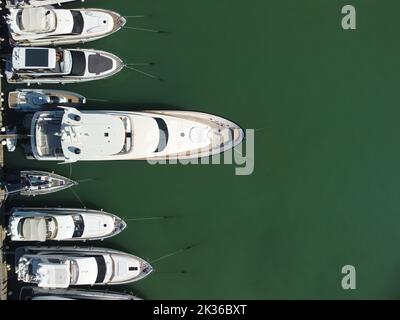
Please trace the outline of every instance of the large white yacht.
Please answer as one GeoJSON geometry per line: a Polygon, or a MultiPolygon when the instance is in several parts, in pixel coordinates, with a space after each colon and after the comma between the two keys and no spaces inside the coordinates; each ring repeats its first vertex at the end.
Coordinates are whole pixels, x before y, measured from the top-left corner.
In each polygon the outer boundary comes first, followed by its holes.
{"type": "Polygon", "coordinates": [[[18,8],[35,7],[51,5],[60,5],[64,3],[73,2],[79,0],[6,0],[6,7],[9,8],[18,8]]]}
{"type": "Polygon", "coordinates": [[[11,37],[10,45],[27,46],[45,46],[74,44],[83,43],[99,39],[114,33],[121,29],[127,21],[117,13],[108,10],[98,9],[55,9],[51,7],[32,7],[34,8],[10,9],[10,13],[6,17],[6,19],[11,37]]]}
{"type": "Polygon", "coordinates": [[[102,211],[86,209],[66,208],[12,208],[8,224],[8,234],[12,241],[33,241],[37,242],[56,241],[75,241],[102,240],[116,235],[123,231],[126,227],[126,223],[120,218],[112,214],[102,211]]]}
{"type": "Polygon", "coordinates": [[[139,112],[117,111],[80,111],[71,107],[60,107],[59,110],[37,112],[32,116],[30,131],[31,137],[30,144],[27,149],[27,157],[39,160],[54,160],[66,163],[71,163],[83,160],[95,161],[100,160],[165,160],[192,159],[211,156],[225,151],[232,148],[241,143],[244,137],[244,132],[239,126],[232,122],[220,117],[204,113],[188,111],[145,111],[139,112]]]}
{"type": "Polygon", "coordinates": [[[113,250],[101,248],[57,247],[20,247],[15,250],[15,270],[19,281],[35,284],[42,288],[56,288],[61,289],[73,286],[112,285],[118,285],[132,282],[140,280],[148,276],[153,270],[150,264],[142,259],[133,255],[113,250]]]}
{"type": "Polygon", "coordinates": [[[139,298],[125,293],[114,292],[106,290],[106,291],[93,290],[83,289],[48,289],[37,287],[31,286],[21,287],[19,298],[21,300],[104,300],[108,301],[115,300],[143,300],[139,298]]]}
{"type": "Polygon", "coordinates": [[[103,79],[111,76],[119,72],[124,68],[124,64],[121,59],[110,53],[91,49],[69,49],[53,48],[31,47],[15,47],[10,58],[6,62],[5,74],[8,83],[43,84],[42,83],[54,84],[82,82],[103,79]]]}

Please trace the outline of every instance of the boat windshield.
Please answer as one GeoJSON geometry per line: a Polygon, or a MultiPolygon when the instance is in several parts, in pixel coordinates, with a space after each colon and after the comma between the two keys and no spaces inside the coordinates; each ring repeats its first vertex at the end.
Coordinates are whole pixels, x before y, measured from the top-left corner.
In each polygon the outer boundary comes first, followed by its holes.
{"type": "Polygon", "coordinates": [[[129,118],[130,117],[122,116],[120,118],[124,126],[125,136],[125,140],[124,145],[122,149],[119,154],[125,154],[130,152],[133,146],[132,132],[132,128],[131,121],[129,118]]]}
{"type": "Polygon", "coordinates": [[[73,219],[75,227],[74,231],[73,238],[81,238],[84,232],[85,224],[84,226],[84,221],[81,215],[77,214],[75,214],[74,216],[73,214],[73,219]]]}
{"type": "Polygon", "coordinates": [[[73,51],[70,51],[72,59],[72,67],[70,73],[71,76],[84,76],[86,69],[86,57],[84,52],[71,50],[73,51]]]}
{"type": "Polygon", "coordinates": [[[96,261],[97,265],[98,272],[95,283],[104,283],[107,273],[107,266],[106,261],[104,257],[99,255],[94,257],[96,261]]]}
{"type": "Polygon", "coordinates": [[[71,12],[74,22],[72,32],[72,34],[80,34],[83,32],[84,26],[84,20],[82,15],[80,11],[78,11],[72,10],[71,12]]]}
{"type": "Polygon", "coordinates": [[[79,278],[79,269],[78,264],[75,260],[71,260],[70,267],[70,281],[71,285],[73,285],[77,283],[79,278]]]}
{"type": "Polygon", "coordinates": [[[155,149],[156,154],[158,152],[162,152],[166,147],[168,143],[169,138],[169,134],[168,127],[166,123],[163,119],[159,118],[154,118],[155,122],[156,121],[159,128],[159,141],[156,151],[155,149]]]}

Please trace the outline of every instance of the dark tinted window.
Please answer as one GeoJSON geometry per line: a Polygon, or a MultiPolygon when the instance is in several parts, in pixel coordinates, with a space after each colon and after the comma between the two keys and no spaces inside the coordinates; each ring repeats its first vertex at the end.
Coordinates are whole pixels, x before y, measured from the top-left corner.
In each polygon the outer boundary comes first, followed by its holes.
{"type": "Polygon", "coordinates": [[[96,262],[97,262],[98,272],[97,277],[95,283],[103,283],[105,278],[107,269],[106,266],[105,260],[103,256],[95,256],[96,262]]]}
{"type": "Polygon", "coordinates": [[[86,60],[85,55],[83,52],[79,51],[75,51],[71,50],[72,60],[72,67],[70,75],[75,76],[82,76],[85,74],[86,66],[86,60]]]}
{"type": "Polygon", "coordinates": [[[74,23],[72,31],[73,34],[81,34],[83,30],[84,25],[84,21],[82,15],[79,11],[76,11],[72,10],[71,12],[73,17],[74,23]]]}
{"type": "Polygon", "coordinates": [[[155,152],[162,152],[166,147],[168,143],[169,138],[169,134],[167,125],[165,121],[163,119],[159,118],[154,118],[158,125],[159,129],[159,143],[157,149],[156,148],[155,152]]]}
{"type": "Polygon", "coordinates": [[[78,238],[82,236],[84,231],[84,222],[82,216],[78,215],[74,215],[73,218],[75,226],[73,237],[74,238],[78,238]]]}

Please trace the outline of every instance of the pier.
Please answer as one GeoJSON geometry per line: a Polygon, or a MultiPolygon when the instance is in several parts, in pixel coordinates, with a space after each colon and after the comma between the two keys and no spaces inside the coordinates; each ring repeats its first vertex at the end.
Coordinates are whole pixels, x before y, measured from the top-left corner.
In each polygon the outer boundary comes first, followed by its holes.
{"type": "MultiPolygon", "coordinates": [[[[8,291],[7,284],[8,274],[8,270],[6,262],[3,253],[4,247],[4,243],[6,235],[4,216],[4,202],[6,197],[4,190],[0,187],[0,300],[7,300],[7,295],[8,291]]],[[[4,147],[0,145],[0,178],[3,179],[4,177],[4,147]]],[[[0,127],[3,127],[3,95],[2,86],[1,82],[2,78],[0,78],[0,93],[1,97],[0,104],[0,127]]]]}

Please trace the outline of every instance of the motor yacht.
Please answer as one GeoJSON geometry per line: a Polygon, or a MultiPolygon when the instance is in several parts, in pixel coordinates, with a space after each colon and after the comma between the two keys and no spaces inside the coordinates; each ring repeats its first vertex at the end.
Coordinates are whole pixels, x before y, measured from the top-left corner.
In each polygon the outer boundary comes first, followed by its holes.
{"type": "Polygon", "coordinates": [[[51,107],[62,105],[80,105],[86,103],[86,98],[79,94],[67,91],[60,90],[44,89],[18,89],[15,91],[13,91],[8,94],[8,105],[11,110],[22,112],[34,112],[51,107]]]}
{"type": "Polygon", "coordinates": [[[112,214],[102,211],[86,209],[64,208],[12,208],[8,224],[8,234],[12,241],[33,241],[37,242],[54,241],[75,241],[102,240],[116,235],[123,231],[126,227],[126,223],[120,218],[112,214]]]}
{"type": "Polygon", "coordinates": [[[5,72],[8,83],[41,84],[45,83],[52,84],[75,83],[103,79],[116,74],[124,68],[123,61],[111,53],[90,49],[64,49],[60,48],[24,47],[15,47],[10,57],[6,64],[5,72]]]}
{"type": "Polygon", "coordinates": [[[244,132],[237,124],[220,117],[204,113],[188,111],[144,111],[140,112],[118,111],[81,111],[71,107],[62,107],[58,110],[36,112],[30,119],[30,144],[26,146],[27,157],[31,159],[44,160],[52,160],[67,163],[80,161],[123,160],[159,160],[192,159],[212,156],[226,151],[241,143],[244,137],[244,132]]]}
{"type": "Polygon", "coordinates": [[[31,286],[21,287],[19,298],[21,300],[104,300],[108,301],[119,300],[143,300],[135,296],[129,294],[109,291],[88,290],[80,289],[47,289],[31,286]]]}
{"type": "Polygon", "coordinates": [[[73,2],[79,0],[6,0],[6,7],[9,8],[18,8],[35,7],[53,5],[60,5],[64,3],[73,2]]]}
{"type": "Polygon", "coordinates": [[[65,289],[73,286],[118,285],[128,283],[140,280],[148,276],[153,270],[150,264],[142,259],[133,255],[113,250],[101,248],[57,247],[20,247],[15,250],[15,271],[20,282],[35,284],[39,287],[44,288],[65,289]]]}
{"type": "Polygon", "coordinates": [[[45,7],[38,7],[10,9],[10,13],[5,17],[7,22],[11,38],[10,43],[14,46],[49,46],[79,44],[99,39],[115,33],[125,25],[126,20],[117,13],[108,10],[98,9],[57,9],[47,6],[45,7]]]}

